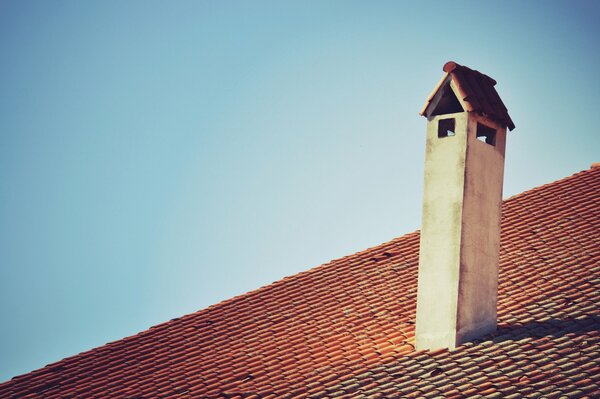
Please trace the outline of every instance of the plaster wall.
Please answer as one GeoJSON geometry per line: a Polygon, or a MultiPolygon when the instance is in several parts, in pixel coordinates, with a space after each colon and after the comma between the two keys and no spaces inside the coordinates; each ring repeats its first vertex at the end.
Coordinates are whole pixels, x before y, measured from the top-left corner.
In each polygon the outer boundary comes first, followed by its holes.
{"type": "Polygon", "coordinates": [[[457,345],[495,330],[496,322],[500,229],[506,129],[476,114],[469,114],[467,141],[463,205],[458,307],[457,318],[457,345]],[[495,146],[488,144],[477,139],[476,134],[478,122],[496,130],[495,146]]]}
{"type": "Polygon", "coordinates": [[[433,117],[427,124],[424,189],[417,300],[416,337],[417,349],[436,347],[454,347],[456,339],[456,320],[460,267],[460,253],[463,203],[463,191],[465,174],[468,113],[464,112],[433,117]],[[455,118],[455,136],[438,138],[438,125],[439,119],[455,118]]]}
{"type": "Polygon", "coordinates": [[[427,126],[425,172],[417,299],[416,336],[417,349],[453,348],[457,345],[495,329],[498,275],[500,224],[506,129],[475,114],[462,112],[432,117],[427,126]],[[497,130],[494,146],[476,139],[478,122],[497,130]],[[455,136],[438,137],[438,127],[439,119],[455,118],[455,136]]]}

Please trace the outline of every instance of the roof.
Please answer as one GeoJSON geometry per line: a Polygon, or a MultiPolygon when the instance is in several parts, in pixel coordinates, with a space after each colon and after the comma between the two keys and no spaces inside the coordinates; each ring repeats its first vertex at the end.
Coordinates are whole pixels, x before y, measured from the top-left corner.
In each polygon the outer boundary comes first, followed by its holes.
{"type": "Polygon", "coordinates": [[[445,74],[428,99],[420,114],[424,115],[437,92],[447,84],[449,84],[449,76],[456,85],[458,93],[463,101],[461,103],[466,107],[465,111],[479,113],[500,124],[507,127],[512,131],[515,127],[513,122],[508,113],[507,109],[501,99],[494,87],[497,83],[494,79],[480,72],[458,64],[456,62],[450,61],[445,64],[443,68],[445,74]]]}
{"type": "Polygon", "coordinates": [[[231,398],[338,398],[453,397],[476,396],[489,398],[546,397],[590,397],[600,391],[600,173],[600,168],[593,168],[503,201],[497,332],[452,350],[418,351],[414,349],[414,329],[419,245],[419,232],[410,233],[383,244],[331,262],[132,336],[66,359],[0,384],[0,398],[231,398]]]}

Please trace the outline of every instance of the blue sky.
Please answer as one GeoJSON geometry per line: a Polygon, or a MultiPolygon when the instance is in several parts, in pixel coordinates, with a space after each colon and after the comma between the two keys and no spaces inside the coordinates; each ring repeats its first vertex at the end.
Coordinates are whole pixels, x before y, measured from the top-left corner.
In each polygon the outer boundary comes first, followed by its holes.
{"type": "Polygon", "coordinates": [[[442,65],[451,59],[486,73],[498,81],[497,87],[517,127],[508,137],[504,192],[507,197],[587,168],[600,160],[600,137],[597,119],[600,61],[600,3],[592,1],[419,2],[293,1],[281,2],[249,1],[4,1],[0,3],[0,313],[0,377],[2,381],[248,291],[290,275],[418,229],[420,222],[425,122],[417,113],[442,74],[442,65]]]}

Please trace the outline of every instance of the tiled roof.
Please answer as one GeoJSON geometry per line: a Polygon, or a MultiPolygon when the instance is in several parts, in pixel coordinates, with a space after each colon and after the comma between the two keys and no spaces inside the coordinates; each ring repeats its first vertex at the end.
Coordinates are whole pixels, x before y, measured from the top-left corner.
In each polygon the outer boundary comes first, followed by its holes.
{"type": "Polygon", "coordinates": [[[455,83],[468,112],[473,112],[481,114],[502,125],[507,127],[512,131],[515,127],[513,122],[508,113],[507,109],[501,99],[494,87],[497,83],[494,79],[476,70],[474,70],[451,61],[445,64],[443,69],[446,73],[427,101],[421,113],[423,115],[437,91],[445,82],[449,75],[455,83]]]}
{"type": "Polygon", "coordinates": [[[413,347],[419,239],[419,232],[408,234],[376,247],[334,261],[200,311],[157,326],[138,334],[63,360],[0,385],[0,398],[172,398],[344,398],[475,397],[498,398],[539,397],[595,397],[600,389],[600,168],[593,168],[505,200],[503,207],[497,332],[451,351],[415,351],[413,347]]]}

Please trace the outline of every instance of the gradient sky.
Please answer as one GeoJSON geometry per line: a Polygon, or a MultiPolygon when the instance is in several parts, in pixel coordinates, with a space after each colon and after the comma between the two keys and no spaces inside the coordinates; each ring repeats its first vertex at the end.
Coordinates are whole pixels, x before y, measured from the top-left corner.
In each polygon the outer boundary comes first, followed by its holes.
{"type": "Polygon", "coordinates": [[[378,244],[419,228],[423,173],[425,120],[417,113],[442,75],[442,65],[451,59],[492,76],[517,128],[508,137],[504,192],[507,197],[572,174],[600,161],[600,131],[597,120],[600,88],[600,1],[409,2],[365,1],[12,1],[2,0],[0,12],[0,381],[145,329],[334,259],[378,244]]]}

